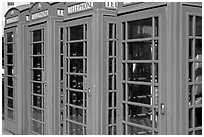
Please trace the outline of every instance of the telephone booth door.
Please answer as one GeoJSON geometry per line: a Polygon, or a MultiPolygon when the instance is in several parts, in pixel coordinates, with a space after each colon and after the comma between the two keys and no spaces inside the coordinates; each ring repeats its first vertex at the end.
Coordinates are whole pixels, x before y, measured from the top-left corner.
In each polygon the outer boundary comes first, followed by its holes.
{"type": "Polygon", "coordinates": [[[66,52],[65,59],[65,92],[66,96],[65,109],[66,113],[65,120],[65,134],[76,135],[83,135],[90,134],[91,131],[90,126],[91,115],[94,115],[94,113],[91,113],[91,93],[90,82],[91,78],[90,75],[91,69],[89,68],[95,66],[90,66],[90,62],[91,56],[89,49],[91,48],[90,25],[90,18],[85,18],[83,19],[78,19],[65,23],[66,38],[65,39],[65,48],[66,52]]]}
{"type": "Polygon", "coordinates": [[[140,135],[161,134],[165,134],[167,126],[166,121],[166,115],[167,117],[166,108],[166,71],[165,73],[166,67],[166,25],[165,8],[162,7],[130,13],[126,15],[119,15],[118,20],[118,35],[119,41],[118,46],[118,81],[117,85],[120,92],[118,92],[118,105],[119,107],[118,112],[119,116],[117,126],[118,124],[117,133],[120,134],[140,135]]]}
{"type": "Polygon", "coordinates": [[[16,82],[16,62],[17,54],[16,56],[17,37],[16,39],[17,34],[16,32],[17,28],[15,27],[8,29],[5,30],[5,78],[5,84],[4,82],[5,88],[5,128],[8,129],[15,134],[17,134],[18,130],[18,120],[19,112],[17,108],[18,106],[17,104],[19,103],[18,96],[19,96],[16,89],[17,89],[16,82]]]}
{"type": "Polygon", "coordinates": [[[29,122],[28,128],[29,134],[46,134],[46,130],[47,122],[49,115],[47,111],[48,107],[46,106],[47,104],[47,99],[48,94],[52,94],[47,90],[46,89],[46,73],[45,73],[47,68],[46,67],[46,51],[48,47],[46,40],[46,28],[45,24],[40,24],[42,25],[38,25],[30,27],[28,32],[29,36],[29,42],[28,46],[29,52],[29,59],[30,64],[28,64],[29,70],[28,75],[30,76],[29,79],[28,98],[27,96],[28,102],[28,112],[28,124],[29,122]]]}

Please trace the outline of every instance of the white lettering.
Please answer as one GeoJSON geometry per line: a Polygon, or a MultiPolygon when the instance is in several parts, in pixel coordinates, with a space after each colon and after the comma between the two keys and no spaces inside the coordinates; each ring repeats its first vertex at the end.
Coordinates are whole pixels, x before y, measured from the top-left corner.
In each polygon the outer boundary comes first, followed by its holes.
{"type": "Polygon", "coordinates": [[[13,17],[6,20],[6,24],[15,23],[13,22],[18,22],[18,16],[14,17],[13,17]]]}
{"type": "Polygon", "coordinates": [[[117,8],[117,2],[105,2],[105,7],[110,8],[115,8],[113,9],[117,8]]]}
{"type": "Polygon", "coordinates": [[[42,11],[34,14],[33,13],[31,17],[32,19],[33,20],[41,18],[48,16],[48,10],[44,10],[46,11],[42,11]]]}
{"type": "Polygon", "coordinates": [[[68,7],[68,14],[81,11],[85,10],[90,9],[93,7],[93,2],[83,2],[85,3],[81,3],[77,5],[75,5],[68,7]]]}

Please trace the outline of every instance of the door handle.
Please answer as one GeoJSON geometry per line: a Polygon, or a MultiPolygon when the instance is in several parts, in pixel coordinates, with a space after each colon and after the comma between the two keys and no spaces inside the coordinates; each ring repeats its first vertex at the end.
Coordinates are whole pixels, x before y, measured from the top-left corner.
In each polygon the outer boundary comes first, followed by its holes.
{"type": "Polygon", "coordinates": [[[92,96],[91,95],[91,91],[89,87],[88,89],[88,97],[92,96]]]}
{"type": "Polygon", "coordinates": [[[162,116],[163,115],[165,114],[165,107],[164,103],[161,103],[160,110],[161,108],[160,112],[162,116]]]}

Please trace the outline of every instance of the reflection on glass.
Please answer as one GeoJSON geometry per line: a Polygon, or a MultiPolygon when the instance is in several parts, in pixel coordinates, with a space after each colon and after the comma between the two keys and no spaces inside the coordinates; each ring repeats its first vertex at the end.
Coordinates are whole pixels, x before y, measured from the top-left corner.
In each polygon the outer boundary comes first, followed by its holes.
{"type": "Polygon", "coordinates": [[[7,32],[7,42],[13,42],[14,38],[14,33],[13,32],[9,32],[8,34],[7,32]]]}
{"type": "Polygon", "coordinates": [[[7,55],[7,64],[14,64],[13,55],[7,55]]]}
{"type": "Polygon", "coordinates": [[[14,97],[13,92],[13,88],[9,88],[8,86],[7,90],[8,88],[7,92],[8,90],[8,96],[10,97],[14,97]]]}
{"type": "Polygon", "coordinates": [[[128,101],[134,102],[147,104],[151,104],[151,100],[152,96],[151,91],[152,90],[151,86],[145,85],[129,84],[128,85],[128,101]]]}
{"type": "Polygon", "coordinates": [[[195,59],[202,59],[202,39],[196,39],[195,44],[195,59]]]}
{"type": "Polygon", "coordinates": [[[83,109],[76,108],[72,107],[69,107],[69,116],[71,120],[76,121],[82,123],[83,123],[83,109]]]}
{"type": "Polygon", "coordinates": [[[42,32],[39,28],[39,30],[34,30],[33,33],[33,42],[42,41],[42,32]]]}
{"type": "Polygon", "coordinates": [[[128,105],[128,120],[129,122],[145,126],[151,127],[152,125],[152,119],[151,121],[152,117],[151,119],[152,114],[152,110],[150,108],[138,106],[128,105]]]}
{"type": "Polygon", "coordinates": [[[33,82],[33,93],[38,94],[42,94],[42,90],[43,92],[42,87],[43,87],[41,83],[37,83],[33,82]]]}
{"type": "Polygon", "coordinates": [[[131,60],[151,60],[152,58],[152,47],[151,43],[152,45],[151,41],[141,41],[143,42],[138,42],[128,43],[128,59],[131,60]]]}
{"type": "Polygon", "coordinates": [[[189,85],[189,105],[193,105],[193,85],[189,85]]]}
{"type": "Polygon", "coordinates": [[[33,106],[37,106],[36,107],[42,108],[42,97],[33,95],[33,106]]]}
{"type": "Polygon", "coordinates": [[[189,18],[189,36],[192,36],[193,34],[193,16],[190,15],[189,18]]]}
{"type": "Polygon", "coordinates": [[[197,84],[199,85],[195,85],[195,104],[197,105],[202,104],[202,84],[197,84]]]}
{"type": "Polygon", "coordinates": [[[14,99],[7,98],[7,102],[8,100],[7,105],[9,108],[13,108],[14,107],[13,100],[14,99]]]}
{"type": "Polygon", "coordinates": [[[42,53],[42,47],[41,49],[42,45],[41,43],[35,43],[37,44],[33,44],[33,55],[41,55],[42,53]]]}
{"type": "Polygon", "coordinates": [[[33,57],[33,68],[42,68],[43,67],[42,64],[42,57],[40,56],[38,57],[33,57]]]}
{"type": "Polygon", "coordinates": [[[198,82],[202,82],[202,63],[196,62],[195,65],[195,81],[198,82]]]}
{"type": "Polygon", "coordinates": [[[32,108],[33,112],[33,118],[36,120],[42,121],[42,110],[36,109],[37,108],[32,108]]]}
{"type": "Polygon", "coordinates": [[[14,68],[12,67],[14,66],[7,66],[7,74],[9,75],[13,75],[14,68]]]}
{"type": "Polygon", "coordinates": [[[134,21],[128,22],[128,39],[146,38],[148,38],[152,36],[152,18],[149,18],[147,19],[138,20],[134,21]]]}
{"type": "Polygon", "coordinates": [[[198,17],[197,15],[196,20],[196,36],[202,36],[202,17],[198,17]]]}
{"type": "Polygon", "coordinates": [[[158,83],[158,63],[154,63],[154,72],[155,70],[154,77],[154,82],[157,83],[158,83]]]}
{"type": "Polygon", "coordinates": [[[151,135],[152,133],[152,131],[150,130],[145,129],[141,128],[128,125],[128,130],[127,128],[128,132],[127,130],[128,133],[126,134],[131,135],[151,135]]]}
{"type": "Polygon", "coordinates": [[[72,135],[83,135],[83,126],[73,123],[69,122],[69,134],[72,135]]]}
{"type": "Polygon", "coordinates": [[[70,46],[70,56],[83,56],[83,42],[80,42],[76,43],[71,43],[70,46]]]}
{"type": "Polygon", "coordinates": [[[14,44],[7,44],[7,53],[13,53],[14,52],[13,45],[14,44]]]}
{"type": "Polygon", "coordinates": [[[193,76],[191,75],[193,75],[192,71],[193,73],[193,63],[191,62],[189,62],[189,82],[192,82],[193,78],[193,76]]]}
{"type": "Polygon", "coordinates": [[[158,86],[155,86],[154,89],[154,103],[157,107],[158,105],[159,95],[157,94],[159,94],[158,90],[158,86]]]}
{"type": "Polygon", "coordinates": [[[158,40],[154,40],[154,60],[158,60],[158,50],[159,46],[158,48],[159,44],[158,46],[158,40]]]}
{"type": "Polygon", "coordinates": [[[155,17],[154,20],[155,24],[155,28],[154,33],[155,33],[155,37],[158,37],[159,31],[159,24],[158,17],[155,17]]]}
{"type": "Polygon", "coordinates": [[[40,123],[33,120],[32,121],[32,129],[35,133],[40,134],[42,134],[42,129],[43,125],[40,123]]]}
{"type": "Polygon", "coordinates": [[[152,64],[150,63],[128,63],[128,70],[129,74],[128,76],[128,80],[133,81],[138,81],[151,82],[152,80],[152,64]]]}
{"type": "Polygon", "coordinates": [[[198,107],[200,108],[195,108],[195,127],[201,127],[202,125],[202,107],[198,107]]]}
{"type": "Polygon", "coordinates": [[[192,119],[193,113],[193,109],[189,109],[189,128],[192,128],[193,123],[192,119]]]}
{"type": "Polygon", "coordinates": [[[70,75],[70,86],[71,88],[80,89],[82,90],[83,88],[83,76],[74,75],[70,75]]]}
{"type": "Polygon", "coordinates": [[[70,40],[79,40],[83,39],[83,25],[79,25],[79,26],[70,27],[70,40]]]}
{"type": "Polygon", "coordinates": [[[113,38],[113,24],[109,24],[109,39],[113,38]]]}
{"type": "Polygon", "coordinates": [[[196,132],[195,130],[195,135],[202,135],[202,130],[197,130],[196,132]]]}
{"type": "Polygon", "coordinates": [[[154,109],[154,127],[157,128],[158,126],[158,109],[154,109]]]}
{"type": "Polygon", "coordinates": [[[14,111],[13,110],[7,109],[7,117],[13,120],[14,118],[14,111]]]}
{"type": "Polygon", "coordinates": [[[14,82],[12,77],[7,77],[7,80],[8,84],[7,82],[8,86],[13,86],[13,84],[14,82]]]}
{"type": "Polygon", "coordinates": [[[83,93],[81,92],[70,91],[70,100],[69,98],[70,104],[71,104],[79,106],[83,106],[83,93]]]}
{"type": "Polygon", "coordinates": [[[40,70],[33,70],[33,80],[36,81],[42,81],[42,71],[40,70]]]}
{"type": "Polygon", "coordinates": [[[77,73],[83,73],[83,59],[70,59],[70,72],[77,73]]]}

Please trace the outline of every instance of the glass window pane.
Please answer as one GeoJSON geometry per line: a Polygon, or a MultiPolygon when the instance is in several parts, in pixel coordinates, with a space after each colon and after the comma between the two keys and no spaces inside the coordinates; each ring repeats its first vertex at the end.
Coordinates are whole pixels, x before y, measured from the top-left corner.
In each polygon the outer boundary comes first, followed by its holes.
{"type": "Polygon", "coordinates": [[[203,104],[202,103],[202,84],[197,84],[199,85],[195,85],[195,105],[203,104]]]}
{"type": "Polygon", "coordinates": [[[70,46],[70,56],[83,56],[83,42],[80,42],[76,43],[71,43],[70,46]]]}
{"type": "Polygon", "coordinates": [[[83,59],[70,59],[70,72],[77,73],[83,73],[83,59]]]}
{"type": "Polygon", "coordinates": [[[63,28],[60,28],[60,40],[63,40],[63,28]]]}
{"type": "Polygon", "coordinates": [[[202,130],[197,130],[196,132],[195,130],[195,135],[202,135],[202,130]]]}
{"type": "Polygon", "coordinates": [[[132,84],[128,84],[128,101],[140,103],[149,104],[151,105],[152,95],[152,88],[151,86],[143,85],[132,84]]]}
{"type": "Polygon", "coordinates": [[[7,109],[7,117],[13,120],[14,118],[14,111],[13,110],[7,109]]]}
{"type": "Polygon", "coordinates": [[[41,83],[36,83],[34,82],[32,83],[33,87],[33,93],[38,94],[43,94],[43,87],[41,83]]]}
{"type": "Polygon", "coordinates": [[[33,106],[35,106],[40,108],[44,107],[42,105],[42,97],[33,95],[33,106]]]}
{"type": "Polygon", "coordinates": [[[8,84],[7,82],[8,86],[13,86],[13,84],[14,82],[12,77],[7,77],[8,82],[7,80],[8,84]]]}
{"type": "Polygon", "coordinates": [[[196,39],[195,44],[195,59],[202,59],[202,39],[196,39]]]}
{"type": "Polygon", "coordinates": [[[196,36],[202,36],[202,17],[198,17],[197,15],[196,20],[196,36]]]}
{"type": "Polygon", "coordinates": [[[83,135],[83,126],[73,123],[69,122],[69,134],[72,135],[83,135]]]}
{"type": "Polygon", "coordinates": [[[37,44],[33,44],[33,55],[39,55],[43,54],[42,49],[42,43],[35,43],[37,44]]]}
{"type": "Polygon", "coordinates": [[[70,27],[70,40],[79,40],[83,39],[83,25],[77,25],[79,26],[70,27]]]}
{"type": "Polygon", "coordinates": [[[126,35],[125,37],[126,31],[125,21],[124,23],[123,21],[122,26],[122,40],[125,40],[126,35]]]}
{"type": "Polygon", "coordinates": [[[193,75],[192,77],[193,73],[193,63],[191,62],[189,62],[189,82],[192,82],[193,80],[193,75]]]}
{"type": "Polygon", "coordinates": [[[128,105],[128,120],[129,122],[145,126],[151,127],[152,125],[152,109],[145,107],[130,105],[128,105]]]}
{"type": "Polygon", "coordinates": [[[9,75],[13,75],[14,73],[14,67],[12,66],[7,66],[7,74],[9,75]]]}
{"type": "Polygon", "coordinates": [[[193,16],[190,15],[189,18],[189,36],[192,36],[193,34],[193,16]]]}
{"type": "Polygon", "coordinates": [[[110,75],[109,78],[109,90],[113,90],[113,75],[110,75]]]}
{"type": "Polygon", "coordinates": [[[112,111],[113,113],[112,109],[109,109],[108,112],[108,124],[112,124],[112,111]]]}
{"type": "Polygon", "coordinates": [[[13,53],[14,51],[14,49],[13,44],[7,44],[7,53],[13,53]]]}
{"type": "Polygon", "coordinates": [[[196,62],[195,65],[195,81],[198,82],[202,82],[202,63],[198,62],[196,62]]]}
{"type": "Polygon", "coordinates": [[[70,86],[71,88],[80,89],[82,90],[83,88],[83,76],[74,75],[70,75],[70,86]]]}
{"type": "Polygon", "coordinates": [[[14,33],[13,32],[9,32],[8,34],[7,32],[7,42],[13,42],[14,38],[14,33]]]}
{"type": "Polygon", "coordinates": [[[150,130],[145,129],[141,128],[128,125],[128,130],[127,128],[128,132],[127,130],[128,133],[126,134],[131,135],[151,135],[152,133],[152,131],[150,130]]]}
{"type": "Polygon", "coordinates": [[[158,45],[159,47],[158,43],[159,44],[158,40],[154,40],[154,60],[158,60],[158,47],[159,49],[158,45]]]}
{"type": "Polygon", "coordinates": [[[113,58],[109,58],[109,73],[112,73],[113,71],[113,58]]]}
{"type": "Polygon", "coordinates": [[[14,62],[13,55],[7,55],[7,64],[14,64],[14,62]]]}
{"type": "Polygon", "coordinates": [[[189,85],[189,105],[193,105],[193,85],[189,85]]]}
{"type": "Polygon", "coordinates": [[[149,18],[147,19],[138,20],[134,21],[128,22],[128,39],[146,38],[148,38],[152,36],[152,18],[149,18]]]}
{"type": "Polygon", "coordinates": [[[40,123],[33,120],[32,121],[32,129],[35,133],[40,134],[42,134],[42,130],[43,124],[40,123]]]}
{"type": "Polygon", "coordinates": [[[44,57],[39,57],[41,56],[37,57],[33,57],[33,68],[43,68],[42,59],[44,57]]]}
{"type": "Polygon", "coordinates": [[[202,126],[202,107],[198,107],[200,108],[195,108],[195,127],[199,127],[202,126]]]}
{"type": "Polygon", "coordinates": [[[42,81],[42,70],[33,70],[33,80],[36,81],[42,81]]]}
{"type": "Polygon", "coordinates": [[[113,37],[113,24],[109,24],[109,39],[112,39],[113,37]]]}
{"type": "Polygon", "coordinates": [[[191,39],[189,39],[189,59],[193,59],[193,40],[191,39]]]}
{"type": "Polygon", "coordinates": [[[159,24],[158,17],[155,17],[154,19],[155,23],[154,21],[155,25],[155,27],[154,34],[155,32],[155,37],[158,37],[159,33],[159,24]]]}
{"type": "Polygon", "coordinates": [[[109,56],[113,56],[113,41],[109,41],[109,56]]]}
{"type": "Polygon", "coordinates": [[[69,91],[70,95],[69,103],[75,105],[79,106],[83,106],[83,92],[79,92],[71,91],[70,92],[69,91]]]}
{"type": "Polygon", "coordinates": [[[14,104],[13,99],[7,98],[7,102],[8,100],[7,105],[9,108],[14,108],[14,106],[13,102],[14,104]]]}
{"type": "Polygon", "coordinates": [[[8,86],[7,90],[8,88],[8,96],[10,97],[14,97],[14,95],[13,88],[9,88],[8,86]]]}
{"type": "Polygon", "coordinates": [[[193,120],[192,122],[193,119],[192,117],[193,115],[193,109],[189,109],[189,128],[192,128],[193,124],[193,120]]]}
{"type": "Polygon", "coordinates": [[[82,123],[83,123],[83,109],[82,109],[71,107],[68,108],[70,109],[69,112],[70,116],[69,114],[71,120],[76,121],[82,123]]]}
{"type": "Polygon", "coordinates": [[[151,82],[152,80],[152,64],[150,63],[128,63],[128,80],[133,81],[138,81],[151,82]]]}
{"type": "Polygon", "coordinates": [[[109,92],[109,97],[108,95],[109,100],[108,101],[109,107],[112,107],[112,103],[113,93],[111,92],[109,92]]]}
{"type": "Polygon", "coordinates": [[[34,30],[33,33],[33,42],[42,41],[42,32],[39,28],[39,30],[34,30]]]}
{"type": "Polygon", "coordinates": [[[144,41],[140,42],[128,43],[128,59],[131,60],[151,60],[152,58],[152,42],[150,41],[144,41]]]}
{"type": "Polygon", "coordinates": [[[42,110],[36,109],[37,108],[32,108],[33,119],[37,120],[42,121],[42,112],[43,114],[42,110]]]}

